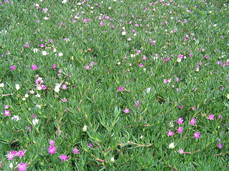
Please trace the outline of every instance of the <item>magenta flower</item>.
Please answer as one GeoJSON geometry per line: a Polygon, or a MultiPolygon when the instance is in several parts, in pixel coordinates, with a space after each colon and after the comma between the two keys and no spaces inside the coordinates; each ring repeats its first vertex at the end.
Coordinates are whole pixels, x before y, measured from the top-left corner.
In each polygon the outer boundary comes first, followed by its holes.
{"type": "Polygon", "coordinates": [[[220,115],[219,114],[218,119],[222,119],[222,115],[220,115]]]}
{"type": "Polygon", "coordinates": [[[54,145],[50,145],[52,146],[49,146],[48,151],[48,153],[53,154],[56,152],[56,147],[54,145]]]}
{"type": "Polygon", "coordinates": [[[192,125],[195,125],[196,123],[196,119],[194,118],[193,117],[190,121],[191,126],[192,125]]]}
{"type": "Polygon", "coordinates": [[[122,92],[124,89],[121,85],[118,89],[119,92],[122,92]]]}
{"type": "Polygon", "coordinates": [[[194,132],[194,138],[197,139],[199,138],[201,133],[200,132],[196,132],[195,134],[194,132]]]}
{"type": "Polygon", "coordinates": [[[53,64],[52,69],[56,69],[57,68],[57,64],[53,64]]]}
{"type": "Polygon", "coordinates": [[[18,167],[17,167],[19,171],[26,171],[27,167],[28,164],[24,163],[22,163],[18,164],[18,167]]]}
{"type": "Polygon", "coordinates": [[[183,127],[179,127],[177,130],[177,133],[180,134],[182,133],[183,129],[183,127]]]}
{"type": "Polygon", "coordinates": [[[30,46],[27,42],[24,46],[24,47],[29,48],[30,46]]]}
{"type": "Polygon", "coordinates": [[[219,144],[216,146],[220,149],[224,148],[223,147],[223,145],[221,144],[219,144]]]}
{"type": "Polygon", "coordinates": [[[31,67],[32,70],[37,70],[38,68],[36,64],[33,64],[31,67]]]}
{"type": "Polygon", "coordinates": [[[9,116],[10,115],[10,111],[8,110],[4,110],[4,114],[5,116],[9,116]]]}
{"type": "Polygon", "coordinates": [[[210,120],[214,120],[214,115],[212,114],[208,116],[209,121],[210,120]]]}
{"type": "Polygon", "coordinates": [[[126,108],[122,111],[127,114],[128,113],[131,111],[127,108],[126,108]]]}
{"type": "Polygon", "coordinates": [[[68,156],[63,154],[60,156],[59,155],[59,159],[63,162],[67,160],[68,160],[68,156]]]}
{"type": "Polygon", "coordinates": [[[140,107],[140,101],[138,99],[135,104],[136,107],[140,107]]]}
{"type": "Polygon", "coordinates": [[[183,122],[183,118],[179,118],[177,121],[177,124],[182,124],[183,122]]]}
{"type": "Polygon", "coordinates": [[[78,148],[74,148],[73,151],[74,154],[79,154],[79,152],[78,148]]]}
{"type": "Polygon", "coordinates": [[[139,67],[143,67],[143,64],[141,63],[140,62],[139,67]]]}
{"type": "Polygon", "coordinates": [[[168,130],[168,134],[166,135],[170,136],[174,136],[175,133],[170,130],[168,130]]]}
{"type": "Polygon", "coordinates": [[[88,147],[92,148],[94,146],[92,145],[94,144],[90,143],[89,142],[88,147]]]}
{"type": "Polygon", "coordinates": [[[11,65],[10,68],[10,70],[13,70],[11,71],[16,70],[16,65],[11,65]]]}
{"type": "Polygon", "coordinates": [[[22,157],[25,155],[26,150],[21,150],[23,151],[18,151],[17,154],[17,156],[21,158],[22,157]]]}
{"type": "Polygon", "coordinates": [[[8,160],[13,160],[15,156],[16,155],[14,155],[11,153],[7,154],[6,156],[8,160]]]}

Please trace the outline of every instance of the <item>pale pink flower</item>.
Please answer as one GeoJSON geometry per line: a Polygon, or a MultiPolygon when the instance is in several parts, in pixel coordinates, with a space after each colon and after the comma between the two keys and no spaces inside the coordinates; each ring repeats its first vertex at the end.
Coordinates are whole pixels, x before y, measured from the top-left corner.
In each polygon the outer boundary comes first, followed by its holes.
{"type": "Polygon", "coordinates": [[[22,157],[25,155],[26,150],[21,150],[23,151],[18,151],[16,155],[21,158],[22,157]]]}
{"type": "Polygon", "coordinates": [[[10,111],[8,110],[4,110],[4,114],[5,116],[9,116],[10,115],[10,111]]]}
{"type": "Polygon", "coordinates": [[[179,118],[177,121],[177,124],[182,124],[183,122],[183,118],[179,118]]]}
{"type": "Polygon", "coordinates": [[[88,66],[85,66],[86,71],[87,70],[90,70],[90,66],[86,65],[88,66]]]}
{"type": "Polygon", "coordinates": [[[54,140],[50,140],[49,143],[50,145],[54,146],[55,145],[55,141],[54,140]]]}
{"type": "Polygon", "coordinates": [[[170,136],[174,136],[175,133],[170,130],[168,130],[168,134],[166,135],[170,136]]]}
{"type": "Polygon", "coordinates": [[[179,149],[181,150],[177,151],[181,154],[185,153],[184,152],[183,149],[179,149]]]}
{"type": "Polygon", "coordinates": [[[183,129],[183,127],[179,127],[177,130],[177,133],[180,134],[182,133],[183,129]]]}
{"type": "Polygon", "coordinates": [[[33,64],[31,67],[32,70],[37,70],[38,68],[36,64],[33,64]]]}
{"type": "Polygon", "coordinates": [[[74,148],[73,151],[74,154],[79,154],[79,152],[78,148],[74,148]]]}
{"type": "Polygon", "coordinates": [[[121,85],[118,89],[119,92],[122,92],[124,89],[121,85]]]}
{"type": "Polygon", "coordinates": [[[27,167],[28,164],[24,163],[22,163],[18,164],[18,167],[17,167],[19,171],[26,171],[27,167]]]}
{"type": "Polygon", "coordinates": [[[67,160],[68,160],[68,156],[63,154],[60,156],[59,155],[59,159],[63,162],[67,160]]]}
{"type": "Polygon", "coordinates": [[[216,146],[220,149],[224,148],[223,147],[223,145],[221,144],[219,144],[216,146]]]}
{"type": "Polygon", "coordinates": [[[195,125],[196,123],[196,119],[194,118],[193,117],[190,121],[191,126],[192,125],[195,125]]]}
{"type": "Polygon", "coordinates": [[[122,111],[127,114],[128,113],[131,111],[127,108],[126,108],[122,111]]]}
{"type": "Polygon", "coordinates": [[[209,121],[210,120],[214,120],[214,115],[212,114],[208,116],[209,121]]]}

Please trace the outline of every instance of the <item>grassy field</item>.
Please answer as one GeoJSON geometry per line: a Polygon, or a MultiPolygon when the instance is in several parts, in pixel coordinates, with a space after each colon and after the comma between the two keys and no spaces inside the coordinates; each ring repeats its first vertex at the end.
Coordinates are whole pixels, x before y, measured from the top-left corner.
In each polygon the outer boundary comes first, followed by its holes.
{"type": "Polygon", "coordinates": [[[229,155],[228,114],[229,100],[228,82],[229,78],[228,37],[229,22],[228,15],[228,0],[163,0],[159,1],[141,0],[86,0],[82,1],[66,0],[53,0],[15,1],[2,0],[0,4],[0,105],[1,109],[0,118],[0,170],[17,170],[22,171],[29,170],[131,170],[205,170],[210,171],[229,170],[229,155]]]}

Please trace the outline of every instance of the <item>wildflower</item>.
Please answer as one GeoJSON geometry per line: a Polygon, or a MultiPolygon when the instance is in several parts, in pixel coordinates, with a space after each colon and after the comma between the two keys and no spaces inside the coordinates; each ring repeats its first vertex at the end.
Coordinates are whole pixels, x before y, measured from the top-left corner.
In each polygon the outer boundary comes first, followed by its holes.
{"type": "Polygon", "coordinates": [[[127,108],[126,108],[122,111],[127,114],[128,113],[131,111],[127,108]]]}
{"type": "Polygon", "coordinates": [[[150,93],[151,89],[150,87],[148,88],[146,88],[146,93],[150,93]]]}
{"type": "Polygon", "coordinates": [[[20,89],[20,85],[18,84],[15,85],[16,90],[19,90],[20,89]]]}
{"type": "Polygon", "coordinates": [[[48,151],[48,153],[53,154],[56,152],[56,147],[54,145],[50,145],[52,146],[49,146],[48,151]]]}
{"type": "Polygon", "coordinates": [[[192,125],[195,125],[196,123],[196,119],[194,118],[193,117],[190,121],[191,126],[192,125]]]}
{"type": "Polygon", "coordinates": [[[10,68],[10,70],[16,70],[16,66],[15,65],[11,65],[10,68]]]}
{"type": "Polygon", "coordinates": [[[23,151],[18,151],[16,155],[21,158],[22,157],[25,155],[26,150],[21,150],[23,151]]]}
{"type": "Polygon", "coordinates": [[[51,140],[49,142],[50,145],[54,146],[55,145],[55,141],[51,140]]]}
{"type": "Polygon", "coordinates": [[[175,133],[170,130],[168,130],[168,134],[166,135],[170,136],[174,136],[175,133]]]}
{"type": "Polygon", "coordinates": [[[27,167],[28,164],[24,163],[20,163],[17,168],[18,168],[19,171],[26,171],[27,167]]]}
{"type": "Polygon", "coordinates": [[[37,70],[38,68],[36,64],[33,64],[31,67],[32,70],[37,70]]]}
{"type": "Polygon", "coordinates": [[[62,85],[62,89],[65,90],[67,89],[67,85],[63,84],[65,85],[62,85]]]}
{"type": "Polygon", "coordinates": [[[42,51],[42,55],[45,56],[48,54],[46,51],[42,51]]]}
{"type": "Polygon", "coordinates": [[[223,147],[223,145],[221,144],[219,144],[216,146],[220,149],[224,148],[223,147]]]}
{"type": "Polygon", "coordinates": [[[54,89],[55,92],[59,92],[60,90],[60,86],[62,85],[57,83],[54,89]]]}
{"type": "Polygon", "coordinates": [[[85,67],[86,70],[90,70],[90,66],[88,65],[86,66],[85,67]]]}
{"type": "Polygon", "coordinates": [[[63,5],[64,4],[67,3],[67,0],[62,0],[63,5]]]}
{"type": "Polygon", "coordinates": [[[114,157],[111,157],[111,162],[114,162],[115,161],[114,157]]]}
{"type": "Polygon", "coordinates": [[[65,98],[60,100],[63,102],[67,102],[67,99],[65,98]]]}
{"type": "Polygon", "coordinates": [[[8,109],[9,107],[9,105],[4,105],[4,109],[8,109]]]}
{"type": "Polygon", "coordinates": [[[63,154],[60,156],[59,157],[59,158],[62,162],[68,160],[68,156],[63,154]]]}
{"type": "Polygon", "coordinates": [[[92,145],[94,144],[90,143],[89,142],[88,147],[92,148],[94,146],[92,145]]]}
{"type": "Polygon", "coordinates": [[[124,89],[121,85],[118,89],[119,92],[122,92],[124,89]]]}
{"type": "Polygon", "coordinates": [[[15,155],[14,155],[11,153],[10,153],[6,155],[7,159],[9,160],[13,160],[15,155]]]}
{"type": "Polygon", "coordinates": [[[52,69],[56,69],[57,68],[57,64],[53,64],[52,69]]]}
{"type": "Polygon", "coordinates": [[[61,53],[60,51],[58,54],[59,57],[62,57],[63,55],[62,51],[61,53]]]}
{"type": "Polygon", "coordinates": [[[184,153],[183,149],[178,150],[179,153],[182,154],[184,153]]]}
{"type": "Polygon", "coordinates": [[[10,111],[8,110],[4,110],[4,114],[5,116],[9,116],[10,115],[10,111]]]}
{"type": "Polygon", "coordinates": [[[169,149],[173,149],[175,147],[174,143],[170,143],[172,144],[169,144],[169,149]]]}
{"type": "Polygon", "coordinates": [[[93,61],[88,65],[91,67],[95,66],[94,65],[94,62],[93,61]]]}
{"type": "Polygon", "coordinates": [[[140,101],[138,99],[135,104],[136,107],[140,107],[140,101]]]}
{"type": "Polygon", "coordinates": [[[174,127],[174,121],[170,121],[169,125],[170,127],[174,127]]]}
{"type": "Polygon", "coordinates": [[[143,64],[141,63],[140,62],[139,67],[143,67],[143,64]]]}
{"type": "Polygon", "coordinates": [[[74,148],[73,151],[74,154],[79,154],[79,152],[78,148],[74,148]]]}
{"type": "Polygon", "coordinates": [[[0,87],[3,88],[4,87],[4,83],[0,83],[0,87]]]}
{"type": "Polygon", "coordinates": [[[84,132],[88,131],[87,130],[87,125],[83,125],[85,126],[82,128],[83,133],[84,132]]]}
{"type": "Polygon", "coordinates": [[[179,118],[177,121],[177,124],[182,124],[183,122],[183,118],[179,118]]]}
{"type": "Polygon", "coordinates": [[[39,120],[37,119],[33,119],[32,122],[34,126],[38,124],[39,120]]]}
{"type": "Polygon", "coordinates": [[[183,129],[183,127],[179,127],[177,130],[177,133],[180,134],[182,133],[183,129]]]}
{"type": "Polygon", "coordinates": [[[220,115],[219,114],[218,119],[222,119],[222,115],[220,115]]]}
{"type": "Polygon", "coordinates": [[[194,138],[197,139],[199,138],[201,133],[200,132],[196,132],[195,134],[194,132],[194,138]]]}
{"type": "Polygon", "coordinates": [[[214,120],[214,115],[212,114],[208,116],[209,121],[210,120],[214,120]]]}
{"type": "Polygon", "coordinates": [[[20,117],[16,115],[14,116],[10,119],[17,121],[21,120],[20,119],[20,117]]]}

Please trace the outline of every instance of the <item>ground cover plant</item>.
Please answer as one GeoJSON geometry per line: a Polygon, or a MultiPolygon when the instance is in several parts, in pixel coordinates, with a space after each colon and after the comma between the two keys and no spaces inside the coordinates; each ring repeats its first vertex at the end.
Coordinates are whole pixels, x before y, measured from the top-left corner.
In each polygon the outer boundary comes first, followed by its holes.
{"type": "Polygon", "coordinates": [[[228,0],[163,0],[159,1],[141,0],[87,0],[81,1],[67,0],[59,1],[55,0],[13,1],[4,0],[0,2],[0,138],[0,170],[153,170],[228,170],[228,108],[229,104],[228,83],[229,76],[228,71],[228,0]]]}

